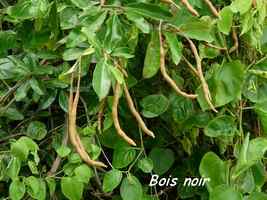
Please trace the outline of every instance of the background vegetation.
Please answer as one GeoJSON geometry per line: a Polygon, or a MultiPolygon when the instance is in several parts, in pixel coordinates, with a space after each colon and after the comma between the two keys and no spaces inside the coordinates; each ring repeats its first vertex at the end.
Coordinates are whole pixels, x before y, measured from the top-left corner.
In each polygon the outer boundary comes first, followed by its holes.
{"type": "Polygon", "coordinates": [[[77,200],[81,199],[146,200],[162,199],[229,200],[266,200],[266,160],[265,153],[267,149],[267,32],[266,15],[267,3],[263,0],[161,0],[109,0],[105,1],[81,0],[0,0],[0,199],[39,199],[64,199],[77,200]],[[181,182],[176,186],[152,187],[148,186],[152,174],[157,174],[163,177],[177,177],[181,180],[186,177],[208,177],[212,180],[204,187],[183,187],[181,182]]]}

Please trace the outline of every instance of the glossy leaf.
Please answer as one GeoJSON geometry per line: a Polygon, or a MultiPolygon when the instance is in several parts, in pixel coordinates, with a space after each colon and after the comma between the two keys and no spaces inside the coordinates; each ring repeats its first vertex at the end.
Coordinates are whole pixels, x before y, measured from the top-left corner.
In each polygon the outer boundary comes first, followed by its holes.
{"type": "Polygon", "coordinates": [[[98,96],[99,98],[99,100],[101,100],[107,96],[109,92],[111,86],[111,82],[110,75],[108,71],[108,67],[106,61],[103,60],[97,64],[94,71],[93,76],[93,78],[92,82],[94,90],[98,96]]]}
{"type": "Polygon", "coordinates": [[[182,55],[183,46],[181,42],[179,41],[178,40],[176,35],[174,34],[172,34],[167,32],[163,34],[165,35],[165,36],[171,52],[173,62],[177,65],[180,62],[182,55]]]}
{"type": "Polygon", "coordinates": [[[128,4],[126,8],[124,8],[128,11],[135,12],[146,17],[153,18],[151,19],[164,20],[168,20],[172,16],[170,12],[167,10],[157,5],[147,3],[143,3],[139,2],[141,3],[134,3],[128,4]]]}
{"type": "Polygon", "coordinates": [[[142,186],[138,179],[134,176],[130,174],[125,178],[123,180],[120,189],[120,193],[123,200],[138,200],[142,199],[143,194],[142,187],[142,186]]]}
{"type": "Polygon", "coordinates": [[[159,37],[158,33],[154,31],[152,34],[150,41],[147,47],[145,59],[144,64],[143,73],[143,77],[146,78],[150,78],[154,76],[158,71],[160,67],[160,50],[159,37]]]}
{"type": "Polygon", "coordinates": [[[156,147],[154,148],[153,148],[149,154],[149,158],[153,161],[153,170],[156,174],[161,175],[167,172],[173,164],[175,159],[174,154],[174,152],[170,149],[160,148],[156,147]],[[160,155],[162,156],[157,156],[160,155]]]}
{"type": "Polygon", "coordinates": [[[143,109],[142,108],[142,113],[145,117],[149,118],[153,118],[158,116],[165,112],[167,109],[169,105],[168,99],[165,96],[161,95],[149,95],[142,99],[141,102],[140,102],[143,109]]]}
{"type": "Polygon", "coordinates": [[[223,33],[227,35],[228,35],[231,29],[233,19],[233,15],[232,11],[230,7],[225,7],[220,11],[219,16],[218,25],[218,29],[223,33]]]}
{"type": "Polygon", "coordinates": [[[14,182],[13,180],[9,187],[9,195],[12,200],[18,200],[22,199],[26,191],[26,189],[24,183],[18,180],[14,180],[14,182]]]}
{"type": "Polygon", "coordinates": [[[140,159],[138,162],[138,168],[139,168],[145,173],[151,173],[153,169],[153,160],[149,158],[142,158],[144,159],[140,159]]]}
{"type": "Polygon", "coordinates": [[[106,192],[112,192],[120,183],[122,179],[122,172],[116,169],[112,169],[112,170],[106,173],[105,174],[103,182],[103,191],[106,192]]]}
{"type": "Polygon", "coordinates": [[[81,199],[84,187],[84,185],[80,180],[75,177],[63,177],[61,180],[61,188],[64,195],[64,196],[70,200],[79,200],[81,199]]]}
{"type": "Polygon", "coordinates": [[[220,116],[215,118],[211,120],[205,128],[204,131],[205,135],[209,136],[210,137],[217,137],[221,136],[228,137],[234,136],[237,132],[236,126],[234,120],[234,118],[226,115],[222,116],[220,116]]]}
{"type": "Polygon", "coordinates": [[[27,135],[32,138],[37,140],[41,140],[46,136],[47,132],[47,130],[45,124],[41,122],[37,121],[33,121],[28,125],[27,130],[27,135]]]}
{"type": "Polygon", "coordinates": [[[32,176],[25,178],[25,183],[27,186],[27,192],[32,198],[40,200],[45,200],[46,198],[46,186],[45,182],[41,178],[37,178],[33,176],[32,176]]]}
{"type": "Polygon", "coordinates": [[[134,159],[136,155],[136,150],[130,147],[118,147],[120,148],[116,148],[113,154],[113,156],[112,163],[114,167],[119,169],[128,166],[134,159]]]}
{"type": "MultiPolygon", "coordinates": [[[[202,177],[205,177],[210,179],[211,180],[207,183],[207,187],[210,192],[216,190],[217,186],[219,186],[227,183],[228,176],[227,178],[228,170],[228,168],[226,164],[214,153],[213,152],[209,152],[205,154],[202,159],[199,167],[199,171],[202,177]]],[[[213,193],[216,194],[216,192],[213,193]]]]}
{"type": "Polygon", "coordinates": [[[216,187],[213,192],[212,192],[210,196],[210,200],[222,200],[226,199],[237,200],[242,200],[243,198],[240,192],[237,191],[233,188],[229,186],[225,185],[221,185],[221,186],[216,187]]]}

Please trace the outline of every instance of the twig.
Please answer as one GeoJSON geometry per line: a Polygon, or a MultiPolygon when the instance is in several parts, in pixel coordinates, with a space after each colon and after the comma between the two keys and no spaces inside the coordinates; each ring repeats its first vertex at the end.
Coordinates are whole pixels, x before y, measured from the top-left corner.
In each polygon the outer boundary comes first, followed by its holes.
{"type": "MultiPolygon", "coordinates": [[[[54,175],[57,171],[60,165],[61,161],[61,158],[58,154],[57,156],[53,163],[51,168],[47,174],[49,176],[50,176],[54,175]]],[[[66,146],[68,142],[68,120],[66,120],[66,128],[64,136],[62,140],[62,141],[61,145],[64,146],[66,146]]]]}
{"type": "Polygon", "coordinates": [[[231,53],[235,51],[239,52],[238,51],[239,44],[237,34],[235,28],[233,28],[232,35],[232,36],[234,43],[233,47],[229,50],[229,53],[231,53]]]}
{"type": "Polygon", "coordinates": [[[139,113],[136,109],[134,105],[133,101],[126,85],[125,83],[124,87],[124,91],[125,97],[127,101],[128,106],[132,114],[135,118],[138,124],[145,134],[146,134],[154,138],[155,138],[155,136],[153,132],[149,130],[141,117],[139,113]]]}
{"type": "Polygon", "coordinates": [[[193,67],[193,66],[188,60],[185,56],[182,56],[182,57],[189,67],[194,74],[198,76],[196,77],[199,77],[198,71],[194,68],[196,67],[193,67]]]}
{"type": "Polygon", "coordinates": [[[7,142],[9,139],[16,138],[16,137],[24,135],[23,133],[18,133],[10,135],[9,135],[1,139],[0,140],[0,144],[3,143],[7,142]]]}
{"type": "Polygon", "coordinates": [[[118,107],[120,96],[121,87],[119,83],[117,81],[115,87],[114,92],[114,96],[112,108],[112,116],[114,124],[114,125],[119,136],[121,136],[125,141],[131,145],[136,146],[136,143],[129,137],[127,135],[121,128],[119,121],[118,114],[118,107]]]}
{"type": "Polygon", "coordinates": [[[204,45],[221,51],[225,51],[228,49],[225,47],[220,47],[212,44],[206,43],[204,45]]]}
{"type": "Polygon", "coordinates": [[[207,4],[214,16],[219,17],[219,14],[217,10],[214,6],[210,0],[205,0],[203,1],[207,4]]]}
{"type": "Polygon", "coordinates": [[[195,99],[198,96],[194,94],[188,94],[184,92],[178,87],[173,79],[167,74],[165,66],[165,54],[163,44],[163,40],[161,32],[161,23],[160,21],[159,30],[160,48],[160,70],[163,77],[170,86],[174,89],[177,94],[183,96],[187,98],[195,99]]]}
{"type": "Polygon", "coordinates": [[[71,84],[69,98],[69,103],[68,107],[69,115],[68,114],[69,122],[69,137],[72,144],[75,148],[77,152],[80,156],[82,160],[88,164],[88,165],[98,167],[108,167],[103,163],[98,161],[92,160],[88,154],[87,153],[85,149],[77,132],[76,127],[77,108],[79,99],[80,81],[80,74],[81,68],[79,64],[79,72],[76,90],[76,93],[74,99],[73,98],[73,74],[72,72],[71,80],[71,84]]]}
{"type": "Polygon", "coordinates": [[[200,15],[199,14],[192,6],[188,1],[189,0],[181,0],[181,3],[185,5],[189,12],[195,16],[199,17],[200,15]]]}
{"type": "Polygon", "coordinates": [[[190,45],[190,47],[194,55],[196,61],[197,69],[202,86],[202,87],[204,94],[206,100],[211,109],[215,112],[217,112],[217,111],[211,101],[211,97],[207,82],[206,81],[203,74],[202,68],[201,59],[199,55],[196,47],[194,43],[188,38],[186,38],[188,41],[190,45]]]}
{"type": "Polygon", "coordinates": [[[106,102],[106,98],[105,98],[101,100],[98,113],[97,118],[97,127],[99,131],[100,133],[102,129],[102,119],[104,115],[104,111],[106,102]]]}

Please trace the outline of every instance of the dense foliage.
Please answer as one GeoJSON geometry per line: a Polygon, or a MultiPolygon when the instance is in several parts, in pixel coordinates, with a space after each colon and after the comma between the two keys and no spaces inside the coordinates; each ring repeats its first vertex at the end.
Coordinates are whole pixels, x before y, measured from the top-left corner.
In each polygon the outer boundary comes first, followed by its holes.
{"type": "Polygon", "coordinates": [[[267,200],[266,174],[267,126],[267,4],[265,0],[134,0],[17,0],[0,0],[1,5],[0,14],[0,199],[39,199],[64,199],[77,200],[81,199],[146,200],[165,199],[226,200],[267,200]],[[180,178],[176,186],[148,186],[153,173],[165,178],[174,177],[180,178]],[[211,181],[204,187],[195,187],[183,186],[184,177],[209,177],[211,181]]]}

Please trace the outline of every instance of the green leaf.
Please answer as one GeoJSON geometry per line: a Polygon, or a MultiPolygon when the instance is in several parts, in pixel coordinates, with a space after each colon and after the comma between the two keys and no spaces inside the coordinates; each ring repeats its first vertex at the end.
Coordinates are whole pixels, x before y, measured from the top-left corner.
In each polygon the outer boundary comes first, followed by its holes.
{"type": "Polygon", "coordinates": [[[89,183],[90,178],[94,176],[93,173],[92,169],[85,164],[83,164],[81,165],[76,168],[75,167],[74,173],[79,180],[84,183],[87,184],[89,183]]]}
{"type": "Polygon", "coordinates": [[[40,178],[37,178],[33,176],[32,176],[25,178],[25,183],[27,186],[27,192],[32,198],[40,200],[45,200],[46,198],[46,185],[44,180],[40,178]]]}
{"type": "Polygon", "coordinates": [[[9,163],[6,169],[6,175],[12,179],[12,180],[16,180],[16,178],[17,178],[21,168],[21,163],[20,159],[16,157],[12,157],[12,158],[9,163]]]}
{"type": "Polygon", "coordinates": [[[16,33],[10,30],[6,31],[0,31],[0,45],[1,43],[0,50],[0,54],[5,51],[9,49],[15,48],[17,45],[16,37],[16,33]]]}
{"type": "Polygon", "coordinates": [[[142,113],[145,117],[150,118],[152,118],[157,117],[163,113],[168,109],[169,103],[168,99],[163,95],[149,95],[142,99],[140,103],[143,109],[142,108],[142,113]]]}
{"type": "Polygon", "coordinates": [[[12,200],[18,200],[22,199],[26,191],[24,183],[17,179],[17,180],[12,181],[12,182],[9,187],[9,195],[11,199],[12,200]]]}
{"type": "Polygon", "coordinates": [[[65,157],[70,154],[71,150],[70,148],[64,145],[61,145],[60,147],[56,149],[57,154],[61,157],[63,157],[61,158],[65,157]]]}
{"type": "Polygon", "coordinates": [[[256,187],[259,188],[260,188],[264,185],[265,181],[265,167],[263,163],[261,162],[256,163],[258,164],[253,165],[251,169],[252,169],[252,171],[256,187]]]}
{"type": "Polygon", "coordinates": [[[225,115],[214,118],[214,119],[211,120],[205,128],[204,131],[205,135],[211,137],[218,137],[222,136],[229,137],[234,136],[237,132],[236,123],[235,125],[235,120],[233,117],[225,115]]]}
{"type": "Polygon", "coordinates": [[[49,177],[47,177],[45,178],[49,191],[50,197],[52,197],[55,192],[56,188],[56,182],[53,178],[49,177]]]}
{"type": "Polygon", "coordinates": [[[199,52],[200,56],[202,59],[207,58],[211,59],[215,58],[220,55],[220,50],[215,48],[213,48],[203,44],[200,44],[199,47],[199,52]]]}
{"type": "Polygon", "coordinates": [[[112,52],[112,56],[124,58],[129,59],[129,58],[133,58],[134,56],[132,53],[130,48],[126,47],[121,47],[114,49],[112,52]]]}
{"type": "Polygon", "coordinates": [[[34,78],[32,78],[29,82],[32,89],[39,95],[44,95],[44,91],[42,90],[39,82],[34,78]]]}
{"type": "Polygon", "coordinates": [[[8,7],[7,10],[7,14],[16,19],[22,20],[34,18],[42,17],[47,14],[47,12],[49,8],[49,2],[46,0],[38,0],[34,1],[30,0],[24,0],[22,1],[18,1],[18,3],[13,6],[8,7]]]}
{"type": "Polygon", "coordinates": [[[158,20],[169,20],[172,16],[170,12],[166,9],[164,9],[164,8],[154,4],[144,3],[130,3],[132,4],[128,4],[125,8],[126,12],[130,12],[128,11],[135,13],[142,15],[142,16],[158,20]]]}
{"type": "Polygon", "coordinates": [[[26,97],[28,92],[30,88],[30,85],[28,81],[24,83],[16,90],[15,97],[16,101],[20,101],[26,97]]]}
{"type": "Polygon", "coordinates": [[[7,109],[4,114],[4,116],[11,120],[22,120],[24,119],[24,115],[15,108],[11,107],[7,108],[7,109]]]}
{"type": "Polygon", "coordinates": [[[171,149],[164,148],[160,148],[157,147],[153,148],[149,154],[149,158],[153,161],[153,166],[154,166],[153,170],[156,174],[161,175],[166,173],[170,168],[173,164],[175,160],[174,153],[171,149]]]}
{"type": "Polygon", "coordinates": [[[117,68],[113,66],[109,65],[108,64],[108,69],[109,69],[111,73],[114,77],[120,84],[124,83],[124,77],[121,71],[117,68]]]}
{"type": "Polygon", "coordinates": [[[91,6],[92,6],[92,2],[89,0],[71,0],[71,1],[73,4],[81,9],[85,9],[91,6]]]}
{"type": "Polygon", "coordinates": [[[179,41],[178,40],[176,34],[171,33],[167,32],[164,33],[164,34],[166,38],[166,40],[170,48],[171,53],[173,62],[177,65],[180,62],[182,55],[183,46],[181,42],[179,41]]]}
{"type": "Polygon", "coordinates": [[[253,192],[253,193],[249,195],[248,200],[266,200],[267,198],[267,194],[262,192],[253,192]]]}
{"type": "Polygon", "coordinates": [[[108,72],[108,66],[105,60],[100,60],[102,61],[98,62],[96,66],[93,74],[93,78],[92,82],[94,91],[95,91],[99,98],[99,100],[101,100],[107,96],[109,92],[111,86],[111,82],[110,75],[108,72]]]}
{"type": "Polygon", "coordinates": [[[57,91],[54,87],[53,90],[49,90],[47,91],[45,96],[42,97],[42,100],[41,100],[39,105],[40,109],[44,110],[45,109],[46,109],[55,101],[57,93],[57,91]]]}
{"type": "Polygon", "coordinates": [[[226,184],[228,179],[227,175],[228,173],[228,168],[226,164],[214,153],[212,152],[207,152],[203,157],[200,164],[199,169],[200,175],[203,177],[210,178],[210,180],[211,181],[207,182],[207,187],[210,193],[216,189],[216,186],[219,186],[223,184],[226,184]]]}
{"type": "Polygon", "coordinates": [[[233,178],[237,178],[239,176],[244,172],[254,165],[259,161],[264,158],[265,153],[267,150],[267,139],[259,137],[249,141],[249,135],[248,135],[245,140],[241,150],[241,152],[238,159],[237,164],[234,169],[232,174],[233,178]]]}
{"type": "Polygon", "coordinates": [[[44,123],[37,121],[34,121],[30,122],[30,123],[27,128],[27,135],[32,138],[37,140],[41,140],[46,137],[47,132],[46,125],[44,123]]]}
{"type": "Polygon", "coordinates": [[[144,33],[148,34],[149,33],[151,28],[150,29],[150,24],[142,17],[143,16],[139,14],[134,12],[129,11],[125,13],[127,18],[129,19],[129,20],[134,22],[136,26],[137,27],[144,33]]]}
{"type": "Polygon", "coordinates": [[[64,110],[67,114],[68,110],[68,97],[64,91],[60,91],[59,93],[59,97],[58,98],[59,104],[62,110],[64,110]]]}
{"type": "Polygon", "coordinates": [[[160,67],[160,48],[159,37],[158,32],[154,31],[151,35],[151,39],[147,47],[145,59],[144,64],[143,73],[143,77],[146,78],[150,78],[154,76],[158,71],[160,67]]]}
{"type": "Polygon", "coordinates": [[[110,171],[105,173],[103,183],[103,190],[105,193],[112,192],[120,183],[122,179],[122,172],[114,168],[110,171]]]}
{"type": "Polygon", "coordinates": [[[185,36],[190,38],[193,39],[209,42],[211,42],[214,40],[211,34],[212,28],[212,27],[211,23],[207,20],[201,19],[203,20],[191,20],[188,22],[184,24],[182,24],[179,28],[180,32],[185,36]]]}
{"type": "Polygon", "coordinates": [[[233,13],[230,7],[225,7],[220,11],[219,16],[219,18],[217,23],[219,31],[220,31],[225,34],[228,35],[231,29],[232,25],[233,17],[233,13]]]}
{"type": "Polygon", "coordinates": [[[19,140],[11,144],[11,153],[22,161],[26,160],[28,156],[29,152],[29,147],[28,149],[27,143],[26,145],[23,141],[19,140]]]}
{"type": "Polygon", "coordinates": [[[79,19],[78,17],[79,13],[79,9],[77,9],[73,7],[69,7],[65,6],[60,11],[60,25],[61,29],[66,30],[64,29],[69,29],[73,28],[79,24],[79,19]]]}
{"type": "Polygon", "coordinates": [[[119,169],[128,166],[134,159],[136,155],[136,150],[134,148],[128,147],[119,147],[114,150],[113,155],[112,163],[114,167],[119,169]]]}
{"type": "Polygon", "coordinates": [[[242,35],[248,32],[253,28],[254,22],[254,17],[253,12],[251,13],[252,12],[247,12],[242,18],[241,22],[242,26],[242,30],[240,34],[241,35],[242,35]]]}
{"type": "Polygon", "coordinates": [[[38,175],[39,174],[38,169],[36,163],[32,161],[28,161],[28,165],[30,169],[32,174],[38,175]]]}
{"type": "Polygon", "coordinates": [[[130,174],[125,178],[123,180],[120,189],[120,194],[123,200],[138,200],[142,199],[143,193],[142,186],[138,179],[134,176],[130,174]]]}
{"type": "Polygon", "coordinates": [[[240,12],[241,15],[245,13],[251,8],[252,4],[252,0],[236,0],[234,1],[233,1],[230,7],[231,8],[233,12],[240,12]]]}
{"type": "MultiPolygon", "coordinates": [[[[228,63],[224,63],[220,66],[216,65],[212,66],[212,71],[209,77],[208,82],[208,83],[212,98],[216,107],[219,107],[241,98],[241,94],[243,83],[245,76],[245,66],[239,61],[233,61],[228,63]]],[[[198,97],[197,99],[202,109],[205,110],[209,109],[209,107],[204,98],[203,91],[200,86],[197,90],[198,97]]]]}
{"type": "Polygon", "coordinates": [[[145,173],[151,173],[153,169],[153,160],[149,158],[144,158],[138,161],[138,168],[140,169],[145,173]]]}
{"type": "Polygon", "coordinates": [[[27,148],[31,151],[34,152],[38,150],[39,150],[39,148],[37,144],[30,138],[25,136],[21,136],[23,137],[20,137],[18,141],[23,142],[25,145],[26,143],[27,148]]]}
{"type": "Polygon", "coordinates": [[[69,199],[70,200],[80,200],[82,198],[83,188],[84,190],[84,185],[80,180],[75,177],[63,177],[61,180],[61,189],[65,197],[69,199]]]}
{"type": "Polygon", "coordinates": [[[76,60],[83,55],[83,50],[79,48],[69,48],[71,49],[66,49],[63,54],[63,58],[65,61],[69,61],[76,60]]]}
{"type": "Polygon", "coordinates": [[[223,200],[227,199],[232,200],[243,200],[241,193],[235,190],[234,187],[232,187],[225,185],[221,185],[217,187],[211,192],[209,200],[223,200]]]}
{"type": "Polygon", "coordinates": [[[267,133],[267,108],[266,110],[267,101],[265,101],[263,102],[257,103],[255,106],[255,110],[261,122],[261,124],[265,133],[267,133]]]}
{"type": "Polygon", "coordinates": [[[101,12],[93,16],[84,17],[86,18],[81,22],[84,27],[82,28],[82,32],[84,32],[87,36],[86,32],[92,35],[94,35],[95,32],[99,31],[99,30],[103,24],[105,22],[106,18],[108,12],[107,11],[101,12]]]}

